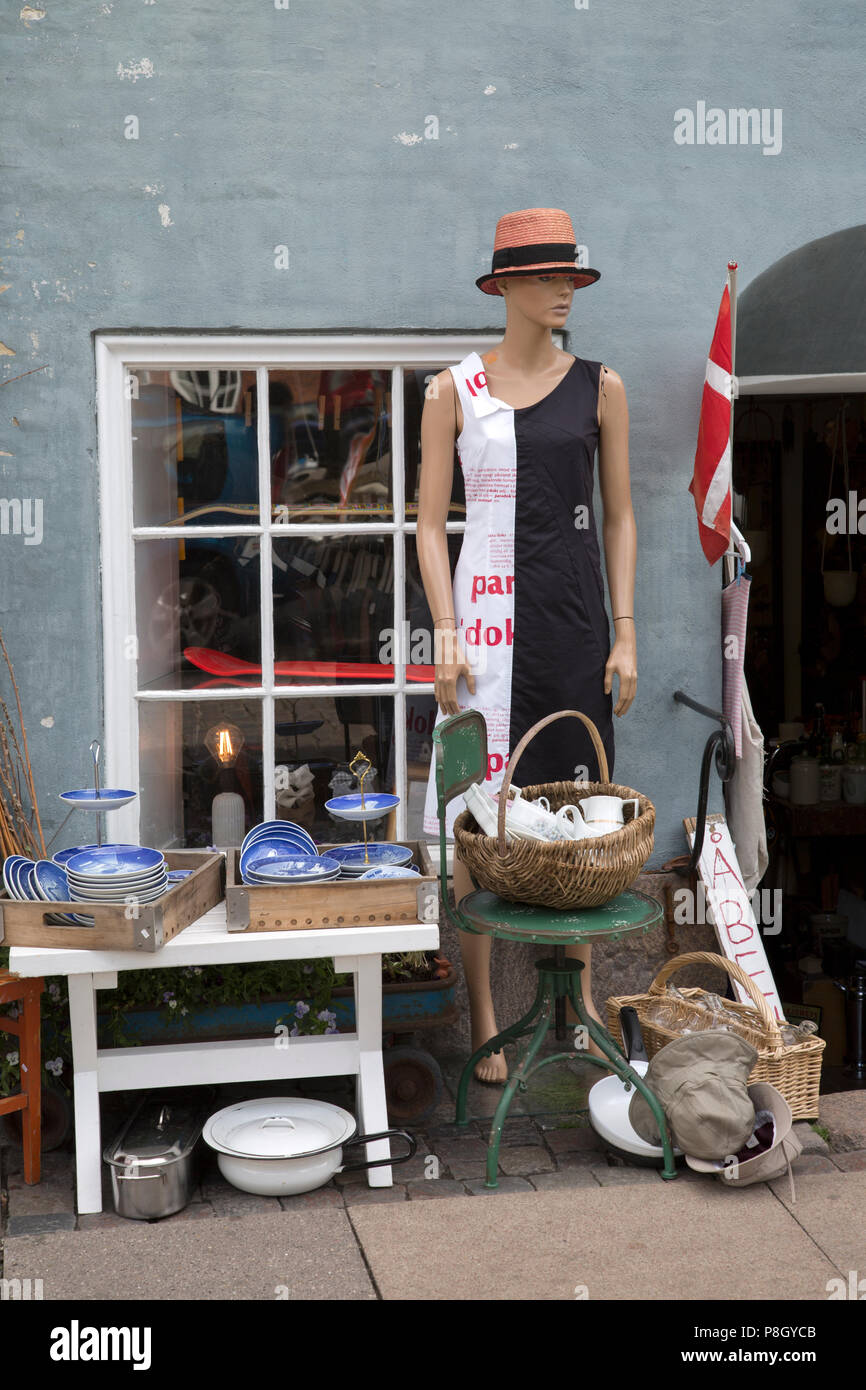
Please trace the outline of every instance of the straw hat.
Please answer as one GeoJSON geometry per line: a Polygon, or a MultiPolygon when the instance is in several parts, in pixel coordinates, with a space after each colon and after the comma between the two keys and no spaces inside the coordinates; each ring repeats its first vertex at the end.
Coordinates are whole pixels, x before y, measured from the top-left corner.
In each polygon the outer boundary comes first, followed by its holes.
{"type": "Polygon", "coordinates": [[[532,208],[505,214],[497,222],[491,272],[478,278],[475,284],[486,294],[497,295],[501,293],[497,283],[500,279],[542,274],[561,274],[573,272],[574,288],[581,288],[600,279],[600,271],[588,268],[576,269],[577,257],[576,237],[569,215],[560,209],[532,208]]]}

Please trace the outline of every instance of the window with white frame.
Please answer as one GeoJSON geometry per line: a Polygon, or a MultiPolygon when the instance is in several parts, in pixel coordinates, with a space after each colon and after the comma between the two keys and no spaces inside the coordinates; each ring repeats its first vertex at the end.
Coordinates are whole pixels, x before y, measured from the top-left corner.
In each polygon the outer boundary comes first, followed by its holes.
{"type": "MultiPolygon", "coordinates": [[[[418,566],[416,542],[421,410],[435,373],[473,349],[485,351],[494,340],[483,336],[175,337],[102,334],[96,340],[99,431],[106,743],[111,781],[138,790],[138,800],[115,815],[112,833],[162,848],[213,843],[213,798],[228,790],[243,798],[245,828],[274,816],[296,820],[318,840],[355,839],[358,827],[331,817],[324,802],[347,786],[347,764],[360,748],[376,768],[373,786],[401,797],[395,812],[371,826],[377,838],[420,839],[434,723],[432,625],[418,566]]],[[[456,466],[447,530],[453,572],[466,519],[461,472],[456,466]]]]}

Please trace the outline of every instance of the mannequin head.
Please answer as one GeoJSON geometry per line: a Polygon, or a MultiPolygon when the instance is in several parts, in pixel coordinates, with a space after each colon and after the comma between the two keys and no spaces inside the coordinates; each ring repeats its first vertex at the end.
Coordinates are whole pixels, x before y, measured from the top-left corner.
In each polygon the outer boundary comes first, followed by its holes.
{"type": "Polygon", "coordinates": [[[564,327],[570,310],[574,293],[574,278],[561,274],[540,274],[536,275],[504,278],[500,281],[498,287],[505,301],[508,324],[514,324],[518,319],[554,330],[564,327]]]}

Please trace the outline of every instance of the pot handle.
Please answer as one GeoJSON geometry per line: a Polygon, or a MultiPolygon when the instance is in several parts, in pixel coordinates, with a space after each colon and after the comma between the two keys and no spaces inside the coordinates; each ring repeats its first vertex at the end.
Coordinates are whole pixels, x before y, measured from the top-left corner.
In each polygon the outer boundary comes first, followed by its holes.
{"type": "Polygon", "coordinates": [[[387,1138],[398,1137],[405,1139],[408,1145],[408,1150],[405,1154],[376,1160],[364,1160],[348,1164],[343,1164],[338,1171],[343,1172],[388,1165],[404,1162],[413,1157],[417,1149],[417,1142],[413,1135],[405,1131],[397,1129],[391,1129],[376,1134],[358,1135],[343,1142],[342,1147],[343,1151],[351,1146],[368,1143],[373,1141],[387,1138]]]}

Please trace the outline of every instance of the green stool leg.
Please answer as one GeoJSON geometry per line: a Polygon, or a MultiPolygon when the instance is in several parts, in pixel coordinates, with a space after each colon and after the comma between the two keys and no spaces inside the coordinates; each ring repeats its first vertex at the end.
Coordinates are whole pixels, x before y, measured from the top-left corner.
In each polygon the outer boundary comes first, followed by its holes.
{"type": "Polygon", "coordinates": [[[520,1064],[509,1078],[496,1109],[492,1123],[488,1143],[485,1187],[495,1189],[498,1185],[498,1155],[503,1128],[515,1092],[529,1071],[550,1027],[555,1002],[548,987],[544,992],[545,997],[542,1003],[538,1022],[520,1064]]]}
{"type": "Polygon", "coordinates": [[[537,1016],[541,1007],[544,990],[543,981],[539,975],[536,997],[530,1010],[519,1020],[490,1039],[473,1053],[463,1068],[458,1087],[456,1104],[455,1123],[461,1126],[468,1124],[466,1112],[468,1089],[475,1065],[483,1058],[501,1050],[503,1044],[516,1038],[524,1033],[537,1016]]]}
{"type": "Polygon", "coordinates": [[[625,1062],[622,1053],[617,1057],[616,1046],[609,1033],[595,1022],[586,1011],[580,986],[580,975],[578,970],[570,979],[568,989],[570,999],[575,1012],[588,1029],[589,1035],[610,1060],[617,1063],[609,1069],[631,1084],[642,1094],[649,1105],[658,1128],[665,1162],[661,1172],[662,1179],[671,1180],[678,1177],[667,1122],[661,1104],[640,1075],[625,1062]]]}

